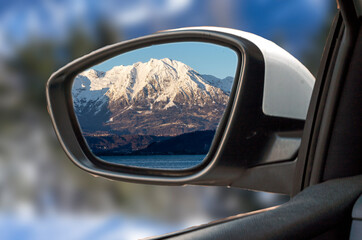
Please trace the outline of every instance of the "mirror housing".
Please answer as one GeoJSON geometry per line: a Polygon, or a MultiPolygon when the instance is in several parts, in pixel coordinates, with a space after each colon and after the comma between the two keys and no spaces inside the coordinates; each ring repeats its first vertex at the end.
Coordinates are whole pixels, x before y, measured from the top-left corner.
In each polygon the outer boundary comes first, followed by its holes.
{"type": "Polygon", "coordinates": [[[306,68],[295,58],[275,44],[267,40],[252,34],[232,29],[209,27],[199,27],[197,28],[185,28],[166,31],[105,47],[76,60],[57,71],[50,78],[47,85],[47,94],[48,108],[57,136],[69,158],[79,167],[92,174],[111,179],[133,182],[169,185],[183,185],[188,184],[230,186],[257,190],[291,194],[294,186],[301,183],[294,182],[294,173],[297,169],[297,154],[300,144],[301,136],[314,82],[314,78],[306,68]],[[202,164],[190,169],[172,170],[150,169],[117,165],[104,162],[92,154],[83,137],[74,111],[71,91],[74,78],[79,73],[103,61],[120,54],[151,45],[184,41],[193,41],[213,43],[234,49],[241,57],[234,83],[226,109],[215,135],[208,154],[202,164]]]}

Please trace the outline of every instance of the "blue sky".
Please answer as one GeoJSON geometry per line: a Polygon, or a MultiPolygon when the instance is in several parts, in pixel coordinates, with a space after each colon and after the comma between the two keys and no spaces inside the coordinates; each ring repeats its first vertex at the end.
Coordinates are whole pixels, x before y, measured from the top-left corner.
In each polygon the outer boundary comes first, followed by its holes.
{"type": "Polygon", "coordinates": [[[227,47],[209,43],[193,42],[182,42],[178,43],[172,43],[157,45],[135,50],[118,56],[108,60],[92,68],[94,69],[103,71],[107,71],[115,66],[124,65],[131,65],[137,62],[146,62],[153,58],[157,59],[168,58],[182,62],[188,65],[201,74],[208,74],[222,79],[229,76],[235,76],[235,72],[238,64],[238,57],[235,51],[227,47]]]}
{"type": "Polygon", "coordinates": [[[336,9],[334,1],[326,0],[294,0],[290,1],[270,0],[226,0],[222,1],[216,0],[125,0],[121,1],[113,0],[57,0],[53,1],[45,0],[14,0],[10,1],[1,1],[0,6],[0,56],[10,54],[14,45],[23,44],[34,38],[47,38],[56,41],[61,41],[69,37],[70,29],[75,26],[80,25],[90,33],[98,21],[103,19],[120,31],[118,33],[124,39],[129,39],[149,34],[161,30],[180,27],[205,25],[229,27],[247,31],[257,34],[270,40],[275,41],[298,58],[311,48],[332,9],[336,9]]]}

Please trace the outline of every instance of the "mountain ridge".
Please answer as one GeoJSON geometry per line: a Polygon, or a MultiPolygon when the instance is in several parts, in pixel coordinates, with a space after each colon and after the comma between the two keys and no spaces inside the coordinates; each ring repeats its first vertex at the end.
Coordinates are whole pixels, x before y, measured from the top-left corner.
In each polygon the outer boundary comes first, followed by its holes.
{"type": "Polygon", "coordinates": [[[228,100],[233,78],[219,79],[211,75],[200,74],[188,65],[176,60],[165,58],[163,59],[151,59],[146,63],[139,62],[126,66],[121,65],[104,72],[92,69],[87,70],[77,76],[74,81],[72,93],[73,97],[73,103],[79,122],[83,129],[90,132],[94,130],[116,130],[124,134],[140,134],[160,136],[173,136],[189,132],[201,130],[215,130],[228,100]]]}

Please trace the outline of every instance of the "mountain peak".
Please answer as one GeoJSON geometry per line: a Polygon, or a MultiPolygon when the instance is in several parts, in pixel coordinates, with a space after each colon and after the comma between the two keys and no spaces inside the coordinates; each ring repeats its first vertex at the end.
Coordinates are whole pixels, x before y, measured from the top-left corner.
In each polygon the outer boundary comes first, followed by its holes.
{"type": "Polygon", "coordinates": [[[161,61],[168,64],[173,64],[174,62],[178,62],[178,61],[170,59],[171,58],[164,58],[159,60],[161,61]]]}
{"type": "Polygon", "coordinates": [[[210,75],[202,75],[187,65],[179,61],[168,58],[158,59],[152,58],[147,62],[139,62],[126,66],[121,65],[115,66],[106,72],[92,69],[86,71],[78,75],[76,81],[83,83],[76,86],[90,85],[90,91],[107,89],[107,96],[112,100],[124,98],[126,102],[130,102],[139,101],[143,96],[143,100],[159,102],[159,101],[168,103],[173,101],[178,102],[193,99],[194,104],[204,104],[204,101],[196,100],[209,98],[213,101],[223,94],[219,91],[229,94],[233,79],[222,80],[210,75]]]}
{"type": "Polygon", "coordinates": [[[88,69],[90,70],[87,70],[81,74],[87,77],[95,78],[99,78],[104,77],[105,73],[105,72],[98,70],[92,69],[88,69]]]}
{"type": "Polygon", "coordinates": [[[143,133],[136,124],[142,124],[137,120],[137,116],[141,116],[146,126],[151,118],[158,124],[146,131],[152,135],[162,135],[169,131],[171,135],[196,130],[214,129],[218,122],[217,118],[223,114],[222,110],[227,103],[231,84],[230,83],[210,75],[202,75],[187,65],[179,61],[167,58],[159,59],[152,58],[146,62],[139,62],[126,66],[119,65],[105,72],[94,70],[88,70],[78,75],[74,82],[72,91],[74,107],[77,113],[82,114],[85,122],[90,119],[102,118],[102,123],[115,129],[139,134],[143,133]],[[170,121],[171,125],[166,124],[161,120],[167,117],[170,121]],[[187,120],[188,115],[192,116],[192,120],[187,120]],[[127,127],[122,126],[127,122],[127,127]],[[181,123],[179,119],[185,119],[181,123]],[[156,130],[161,128],[165,130],[156,130]]]}

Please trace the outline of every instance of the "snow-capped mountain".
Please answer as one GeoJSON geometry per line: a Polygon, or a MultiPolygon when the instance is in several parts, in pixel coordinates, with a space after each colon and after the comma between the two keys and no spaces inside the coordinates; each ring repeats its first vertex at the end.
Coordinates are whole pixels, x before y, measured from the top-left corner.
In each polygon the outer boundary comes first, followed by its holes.
{"type": "Polygon", "coordinates": [[[164,58],[160,60],[152,59],[144,63],[140,62],[127,66],[116,66],[106,72],[89,69],[78,75],[74,81],[72,93],[74,106],[80,124],[86,132],[112,130],[126,134],[155,135],[159,136],[168,135],[177,135],[191,131],[215,129],[225,108],[233,81],[231,77],[220,79],[210,75],[201,75],[189,66],[179,61],[164,58]]]}

